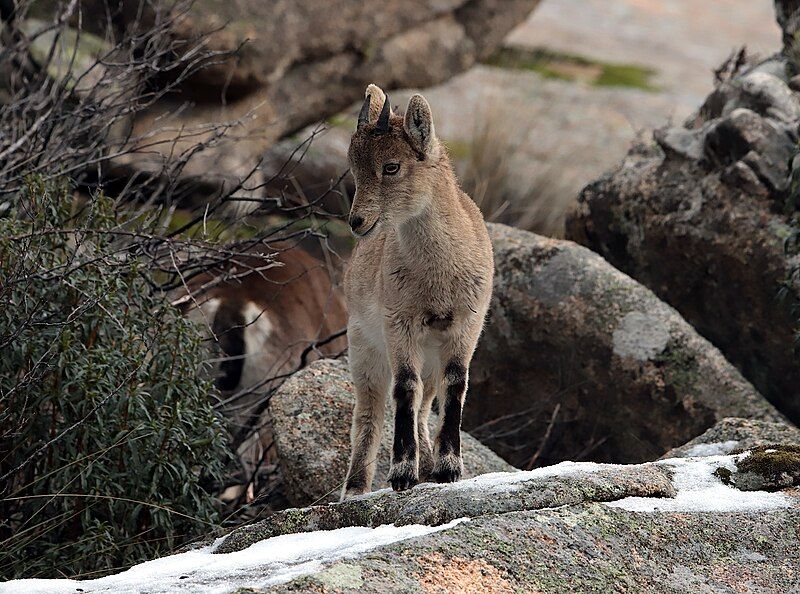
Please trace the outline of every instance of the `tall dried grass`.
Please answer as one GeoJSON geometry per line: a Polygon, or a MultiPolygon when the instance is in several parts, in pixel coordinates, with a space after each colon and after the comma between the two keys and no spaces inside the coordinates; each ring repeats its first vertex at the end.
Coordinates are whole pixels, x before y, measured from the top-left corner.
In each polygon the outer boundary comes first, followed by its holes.
{"type": "Polygon", "coordinates": [[[571,174],[564,172],[557,163],[564,161],[557,155],[549,155],[547,160],[527,160],[521,158],[519,149],[522,139],[535,136],[535,121],[520,127],[520,122],[508,111],[493,105],[477,119],[471,136],[457,165],[464,189],[480,207],[487,221],[503,223],[547,236],[560,238],[564,236],[566,215],[576,202],[579,185],[571,174]]]}

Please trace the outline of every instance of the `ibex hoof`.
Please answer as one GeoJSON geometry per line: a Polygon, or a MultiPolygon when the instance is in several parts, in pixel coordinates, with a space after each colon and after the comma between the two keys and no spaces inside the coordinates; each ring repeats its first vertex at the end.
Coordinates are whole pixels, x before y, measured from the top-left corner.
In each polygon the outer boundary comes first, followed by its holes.
{"type": "Polygon", "coordinates": [[[419,482],[419,479],[416,461],[404,461],[406,462],[393,463],[389,473],[388,479],[394,491],[402,491],[409,490],[419,482]]]}
{"type": "Polygon", "coordinates": [[[433,480],[439,483],[449,483],[458,481],[461,477],[463,473],[463,464],[460,457],[453,454],[440,455],[436,461],[431,477],[433,480]]]}
{"type": "Polygon", "coordinates": [[[369,491],[363,488],[350,488],[343,491],[340,498],[340,501],[345,501],[365,494],[369,491]]]}

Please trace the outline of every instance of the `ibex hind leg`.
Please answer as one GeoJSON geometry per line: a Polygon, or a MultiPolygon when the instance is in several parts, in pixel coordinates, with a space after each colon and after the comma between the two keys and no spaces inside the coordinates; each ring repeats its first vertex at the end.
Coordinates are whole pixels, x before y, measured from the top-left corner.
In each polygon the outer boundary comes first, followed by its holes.
{"type": "Polygon", "coordinates": [[[461,454],[461,428],[462,412],[467,390],[469,365],[482,327],[476,322],[473,326],[453,336],[443,348],[440,354],[443,380],[443,393],[439,395],[440,428],[436,439],[432,477],[436,482],[455,482],[463,475],[463,464],[461,454]]]}
{"type": "Polygon", "coordinates": [[[429,427],[429,416],[434,398],[441,381],[440,376],[436,371],[423,380],[423,395],[418,416],[417,430],[419,454],[419,481],[426,482],[431,479],[434,464],[433,449],[430,436],[429,427]]]}

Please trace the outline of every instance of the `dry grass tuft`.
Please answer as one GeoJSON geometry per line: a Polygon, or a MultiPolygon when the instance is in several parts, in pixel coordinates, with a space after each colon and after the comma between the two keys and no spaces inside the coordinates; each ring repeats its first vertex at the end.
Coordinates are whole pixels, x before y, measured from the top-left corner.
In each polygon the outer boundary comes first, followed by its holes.
{"type": "Polygon", "coordinates": [[[563,172],[556,163],[564,161],[558,158],[541,161],[525,159],[518,150],[520,139],[534,135],[535,122],[522,128],[510,113],[495,108],[487,111],[485,116],[477,120],[470,140],[456,160],[464,189],[480,207],[487,221],[503,223],[550,237],[564,237],[566,215],[576,202],[578,183],[568,174],[563,172]]]}

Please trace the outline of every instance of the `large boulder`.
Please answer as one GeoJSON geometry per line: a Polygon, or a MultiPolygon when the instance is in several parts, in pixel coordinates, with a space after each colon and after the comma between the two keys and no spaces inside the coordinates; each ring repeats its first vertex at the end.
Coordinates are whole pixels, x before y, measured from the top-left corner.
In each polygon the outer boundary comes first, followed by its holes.
{"type": "MultiPolygon", "coordinates": [[[[346,363],[341,360],[322,359],[314,362],[292,376],[272,395],[269,406],[274,438],[287,497],[293,505],[305,505],[316,502],[336,500],[339,496],[346,474],[350,451],[350,430],[355,394],[346,363]]],[[[462,432],[462,445],[466,478],[491,472],[514,470],[511,466],[468,434],[462,432]]],[[[393,416],[387,413],[383,429],[383,437],[379,451],[374,488],[386,487],[393,432],[393,416]]],[[[437,421],[436,415],[432,413],[430,427],[433,436],[437,421]]]]}
{"type": "MultiPolygon", "coordinates": [[[[125,161],[124,166],[149,170],[158,167],[163,154],[176,153],[203,139],[213,139],[215,132],[207,128],[208,122],[235,122],[228,143],[215,139],[209,148],[194,157],[182,172],[187,178],[196,175],[204,179],[240,177],[249,172],[276,140],[336,114],[363,97],[365,86],[372,81],[386,89],[431,86],[460,73],[491,53],[511,29],[527,17],[539,0],[391,0],[372,5],[354,0],[285,0],[226,2],[219,0],[197,0],[174,26],[174,33],[191,47],[203,35],[206,47],[221,53],[195,75],[181,82],[180,94],[158,104],[136,121],[136,133],[150,133],[148,145],[151,156],[138,155],[125,161]],[[171,144],[178,130],[184,135],[191,129],[190,138],[171,144]],[[166,111],[180,111],[176,118],[165,120],[166,111]],[[186,108],[177,109],[188,99],[194,102],[186,108]]],[[[125,0],[113,21],[123,28],[136,18],[141,4],[136,0],[125,0]]],[[[90,0],[94,14],[103,14],[106,0],[90,0]]]]}
{"type": "MultiPolygon", "coordinates": [[[[642,282],[675,308],[705,337],[715,344],[767,398],[796,423],[800,422],[800,360],[796,351],[797,309],[800,304],[800,244],[798,240],[796,188],[791,187],[791,163],[797,152],[800,97],[795,91],[797,64],[781,54],[745,69],[719,84],[695,116],[683,125],[668,125],[653,134],[654,143],[634,146],[620,167],[584,189],[576,212],[567,221],[567,236],[604,256],[610,263],[642,282]]],[[[795,23],[793,2],[777,2],[782,24],[795,23]]]]}
{"type": "Polygon", "coordinates": [[[724,417],[736,416],[765,420],[782,420],[777,412],[708,341],[702,338],[679,314],[650,291],[588,249],[568,241],[550,239],[501,225],[489,225],[495,256],[494,294],[487,325],[472,363],[464,427],[517,467],[546,464],[566,459],[629,462],[652,459],[698,435],[724,417]]]}

